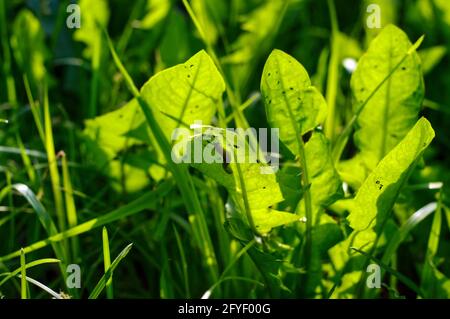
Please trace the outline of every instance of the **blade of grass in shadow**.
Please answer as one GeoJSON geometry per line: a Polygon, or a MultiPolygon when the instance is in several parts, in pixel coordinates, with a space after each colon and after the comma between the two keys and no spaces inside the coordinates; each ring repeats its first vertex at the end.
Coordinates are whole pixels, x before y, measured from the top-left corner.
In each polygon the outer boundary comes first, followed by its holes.
{"type": "MultiPolygon", "coordinates": [[[[102,233],[103,251],[104,268],[105,272],[105,274],[110,267],[111,265],[109,242],[108,233],[106,227],[103,227],[102,233]]],[[[107,281],[106,282],[106,288],[107,298],[109,299],[113,299],[113,294],[112,277],[112,273],[111,271],[110,277],[106,277],[107,281]]]]}
{"type": "Polygon", "coordinates": [[[424,265],[422,270],[421,279],[421,289],[426,293],[426,298],[434,298],[436,293],[435,280],[433,274],[433,270],[435,267],[433,260],[437,253],[439,245],[441,231],[442,219],[442,203],[439,199],[436,210],[434,214],[426,251],[424,265]]]}
{"type": "MultiPolygon", "coordinates": [[[[70,238],[87,232],[91,230],[138,213],[147,208],[153,207],[157,199],[166,195],[172,188],[172,184],[169,182],[164,182],[155,190],[142,196],[128,204],[121,207],[111,212],[85,222],[63,232],[52,235],[45,239],[30,245],[23,248],[24,252],[27,253],[40,249],[58,242],[66,238],[70,238]]],[[[20,256],[20,250],[18,250],[2,257],[0,257],[0,263],[20,256]]],[[[0,192],[0,194],[0,200],[2,197],[0,192]]]]}
{"type": "Polygon", "coordinates": [[[182,266],[182,270],[184,283],[185,293],[185,298],[189,299],[190,297],[189,279],[188,270],[188,266],[185,253],[184,250],[179,234],[176,227],[173,224],[173,231],[174,231],[177,244],[180,255],[182,266]]]}
{"type": "MultiPolygon", "coordinates": [[[[28,202],[32,207],[36,213],[41,223],[48,235],[48,236],[52,236],[58,233],[55,225],[50,215],[45,208],[37,198],[33,192],[27,185],[23,184],[15,184],[4,188],[0,193],[0,202],[6,194],[10,194],[12,190],[14,190],[21,194],[28,202]]],[[[56,256],[59,260],[64,260],[62,257],[64,256],[62,248],[60,244],[54,243],[53,242],[52,246],[56,256]]],[[[24,250],[25,253],[29,253],[25,249],[24,250]]],[[[20,250],[18,255],[20,255],[20,250]]]]}
{"type": "Polygon", "coordinates": [[[55,203],[55,207],[58,225],[60,231],[64,231],[66,227],[64,212],[63,198],[61,193],[60,178],[58,167],[57,158],[55,154],[55,150],[52,127],[48,96],[48,88],[46,83],[44,83],[44,124],[45,144],[45,148],[47,153],[49,168],[51,182],[54,199],[55,203]]]}
{"type": "MultiPolygon", "coordinates": [[[[427,217],[435,211],[437,207],[437,202],[433,202],[426,205],[417,211],[411,216],[408,219],[393,236],[387,245],[387,246],[381,259],[381,262],[388,267],[395,253],[400,245],[405,239],[411,231],[414,228],[427,217]]],[[[374,291],[367,291],[367,294],[369,297],[373,295],[374,291]]],[[[381,278],[384,274],[384,268],[382,271],[381,278]]]]}
{"type": "Polygon", "coordinates": [[[426,205],[417,211],[411,216],[408,219],[400,228],[394,235],[392,239],[390,240],[382,258],[382,263],[388,264],[396,250],[404,240],[413,228],[414,228],[427,217],[435,211],[437,207],[437,202],[433,202],[426,205]]]}
{"type": "Polygon", "coordinates": [[[39,136],[42,142],[45,144],[45,135],[43,126],[42,121],[42,116],[40,110],[33,97],[29,81],[26,75],[25,76],[24,74],[23,79],[25,90],[30,107],[36,127],[38,131],[39,136]]]}
{"type": "Polygon", "coordinates": [[[19,146],[21,158],[28,176],[30,180],[31,185],[36,185],[36,174],[31,162],[29,155],[27,154],[21,138],[19,132],[17,132],[16,135],[16,141],[18,146],[19,146]]]}
{"type": "Polygon", "coordinates": [[[112,263],[111,265],[105,273],[101,278],[91,293],[88,298],[91,299],[95,299],[98,297],[105,287],[109,277],[110,278],[111,278],[113,272],[118,265],[127,255],[131,249],[133,244],[130,244],[124,248],[112,263]]]}

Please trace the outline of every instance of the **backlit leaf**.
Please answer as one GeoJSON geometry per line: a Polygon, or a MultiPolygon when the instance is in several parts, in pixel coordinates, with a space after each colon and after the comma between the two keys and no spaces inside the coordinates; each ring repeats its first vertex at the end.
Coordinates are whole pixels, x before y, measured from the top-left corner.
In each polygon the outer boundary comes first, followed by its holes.
{"type": "Polygon", "coordinates": [[[406,181],[413,166],[434,137],[434,132],[430,124],[425,118],[421,118],[405,137],[377,166],[367,178],[359,190],[355,198],[353,208],[348,217],[351,227],[356,230],[363,230],[369,227],[373,227],[376,220],[381,221],[390,211],[398,196],[400,190],[406,181]]]}
{"type": "Polygon", "coordinates": [[[267,117],[271,127],[280,129],[280,139],[289,149],[294,154],[299,155],[298,137],[311,130],[323,121],[326,115],[326,103],[323,97],[315,87],[311,86],[311,82],[307,72],[300,63],[291,56],[279,50],[274,50],[269,57],[265,65],[261,81],[261,90],[265,105],[267,117]]]}

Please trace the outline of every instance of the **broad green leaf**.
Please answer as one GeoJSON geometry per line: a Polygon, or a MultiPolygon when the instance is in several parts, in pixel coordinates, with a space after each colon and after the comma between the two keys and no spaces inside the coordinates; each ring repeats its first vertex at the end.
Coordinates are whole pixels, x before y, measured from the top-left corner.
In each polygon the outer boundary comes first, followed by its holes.
{"type": "MultiPolygon", "coordinates": [[[[184,150],[183,155],[197,153],[196,146],[204,143],[203,150],[213,143],[219,143],[225,152],[229,153],[231,158],[233,150],[239,145],[235,160],[228,164],[228,168],[225,170],[225,165],[218,161],[210,163],[204,160],[200,163],[194,163],[192,157],[189,161],[191,165],[215,180],[226,188],[230,196],[234,201],[241,218],[248,221],[245,214],[244,196],[238,173],[238,169],[241,171],[252,218],[255,224],[256,230],[260,233],[265,234],[275,227],[301,220],[300,216],[295,214],[279,211],[272,208],[272,207],[284,200],[274,172],[267,174],[267,169],[272,169],[262,162],[256,162],[257,155],[253,149],[248,146],[245,135],[234,132],[227,131],[226,139],[222,141],[218,138],[211,143],[204,142],[204,137],[213,135],[217,137],[221,136],[222,130],[217,128],[209,127],[201,134],[196,133],[191,139],[186,141],[189,148],[184,150]],[[229,142],[233,141],[234,145],[229,142]]],[[[219,154],[218,160],[223,161],[222,154],[219,154]]]]}
{"type": "Polygon", "coordinates": [[[82,18],[81,21],[81,27],[74,32],[74,40],[85,43],[87,47],[83,54],[87,57],[92,57],[101,45],[102,33],[101,27],[106,28],[109,20],[109,9],[107,0],[80,0],[79,5],[82,18]]]}
{"type": "Polygon", "coordinates": [[[226,63],[237,64],[242,64],[248,62],[257,55],[262,45],[264,46],[268,39],[268,37],[271,37],[274,30],[277,26],[278,20],[283,13],[283,9],[286,4],[282,1],[274,0],[276,1],[265,1],[257,8],[242,17],[241,21],[242,21],[241,29],[243,31],[236,41],[236,42],[232,44],[232,52],[222,60],[226,63]]]}
{"type": "MultiPolygon", "coordinates": [[[[441,18],[443,22],[449,26],[450,26],[450,4],[448,1],[444,0],[435,0],[430,3],[431,5],[431,10],[433,10],[433,6],[434,4],[435,8],[439,10],[441,14],[441,18]]],[[[433,19],[435,15],[436,14],[432,14],[433,19]]]]}
{"type": "Polygon", "coordinates": [[[436,46],[432,47],[420,50],[418,53],[422,62],[422,65],[423,73],[426,74],[433,70],[435,66],[439,64],[446,54],[447,50],[445,46],[436,46]]]}
{"type": "Polygon", "coordinates": [[[13,32],[11,36],[11,45],[17,64],[19,65],[23,72],[27,74],[30,83],[42,83],[46,75],[45,63],[49,53],[45,43],[45,37],[44,32],[38,19],[28,10],[22,10],[15,19],[14,24],[12,28],[13,32]]]}
{"type": "Polygon", "coordinates": [[[206,41],[210,44],[215,44],[221,31],[223,31],[223,27],[222,24],[224,19],[228,18],[227,12],[230,8],[227,8],[228,2],[223,0],[193,0],[191,2],[192,8],[198,20],[202,27],[205,32],[206,41]]]}
{"type": "Polygon", "coordinates": [[[172,10],[169,15],[163,37],[160,46],[161,59],[165,67],[169,67],[184,62],[186,56],[191,56],[194,44],[195,42],[193,36],[189,31],[187,19],[183,14],[176,10],[172,10]]]}
{"type": "Polygon", "coordinates": [[[154,179],[159,180],[164,172],[164,169],[152,164],[152,159],[158,156],[151,147],[151,141],[145,124],[145,120],[141,110],[134,99],[129,102],[117,110],[108,113],[85,121],[84,139],[85,143],[87,160],[95,165],[98,169],[102,171],[112,178],[112,187],[118,191],[134,192],[140,190],[149,183],[148,172],[154,179]]]}
{"type": "MultiPolygon", "coordinates": [[[[322,209],[330,205],[338,199],[343,197],[342,183],[337,172],[334,167],[330,152],[329,144],[323,133],[319,132],[313,132],[312,136],[305,146],[305,151],[308,173],[310,177],[310,189],[313,212],[313,223],[316,221],[317,215],[320,209],[322,209]]],[[[297,207],[302,211],[304,210],[304,199],[302,199],[297,207]]]]}
{"type": "Polygon", "coordinates": [[[146,140],[145,135],[138,139],[139,138],[129,136],[129,132],[136,130],[143,124],[145,120],[137,102],[136,102],[135,98],[123,106],[116,110],[92,119],[85,120],[85,128],[84,133],[98,143],[106,154],[111,158],[115,156],[126,147],[130,147],[137,144],[141,143],[146,140]]]}
{"type": "Polygon", "coordinates": [[[280,129],[280,139],[288,148],[294,154],[299,155],[299,148],[298,141],[303,134],[313,129],[325,119],[326,113],[326,103],[323,97],[315,87],[311,86],[311,82],[307,72],[300,63],[291,56],[279,50],[274,50],[270,55],[264,67],[261,83],[261,90],[266,110],[268,120],[271,127],[280,129]]]}
{"type": "MultiPolygon", "coordinates": [[[[220,62],[230,66],[230,74],[232,74],[237,89],[243,90],[248,84],[255,67],[265,55],[269,52],[272,47],[274,39],[278,32],[282,21],[288,10],[288,6],[291,1],[273,0],[265,0],[257,7],[249,12],[244,13],[240,18],[242,32],[233,44],[231,44],[231,53],[223,58],[220,62]]],[[[243,8],[247,6],[249,2],[241,1],[235,1],[232,5],[243,8]]]]}
{"type": "Polygon", "coordinates": [[[206,52],[202,50],[185,62],[160,72],[151,78],[141,89],[141,95],[154,111],[155,116],[160,126],[169,140],[174,129],[184,125],[190,125],[197,121],[201,121],[203,125],[210,124],[218,104],[225,89],[225,85],[223,79],[212,60],[206,52]]]}
{"type": "MultiPolygon", "coordinates": [[[[420,60],[416,52],[406,58],[402,64],[378,90],[365,106],[358,118],[354,137],[355,143],[360,152],[358,156],[363,165],[369,172],[375,168],[378,163],[392,148],[396,146],[414,125],[417,120],[424,94],[423,79],[420,60]]],[[[393,25],[388,25],[382,31],[371,43],[367,51],[360,59],[356,70],[353,74],[351,80],[351,88],[356,102],[355,107],[365,100],[401,60],[410,49],[412,45],[405,33],[393,25]]]]}
{"type": "Polygon", "coordinates": [[[367,178],[359,190],[355,198],[353,208],[348,217],[351,227],[355,230],[363,230],[375,226],[376,220],[381,221],[392,208],[398,196],[400,190],[406,181],[412,168],[423,152],[430,143],[434,137],[434,132],[430,124],[425,118],[421,118],[404,138],[392,151],[388,153],[367,178]]]}
{"type": "Polygon", "coordinates": [[[148,12],[140,22],[139,27],[143,29],[151,29],[155,27],[159,23],[164,20],[170,11],[171,5],[171,0],[147,0],[147,10],[148,12]]]}

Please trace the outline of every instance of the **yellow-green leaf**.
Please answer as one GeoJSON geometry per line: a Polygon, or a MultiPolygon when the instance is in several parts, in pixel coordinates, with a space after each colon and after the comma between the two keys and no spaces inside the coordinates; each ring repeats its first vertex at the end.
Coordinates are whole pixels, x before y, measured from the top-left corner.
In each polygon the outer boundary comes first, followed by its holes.
{"type": "Polygon", "coordinates": [[[388,154],[383,159],[367,178],[359,190],[354,200],[354,206],[348,217],[351,227],[356,230],[363,230],[375,226],[377,220],[384,218],[392,208],[401,188],[407,180],[410,170],[434,137],[434,131],[429,123],[425,118],[421,118],[400,143],[388,154]]]}
{"type": "Polygon", "coordinates": [[[272,127],[280,129],[280,139],[289,149],[294,154],[299,155],[299,150],[298,139],[305,133],[311,130],[323,121],[326,115],[326,103],[323,97],[317,89],[311,85],[311,82],[307,72],[301,64],[291,56],[279,50],[274,50],[270,55],[264,67],[261,83],[261,89],[269,123],[272,127]]]}
{"type": "MultiPolygon", "coordinates": [[[[414,125],[417,120],[424,94],[423,78],[420,60],[416,52],[412,52],[374,95],[365,106],[358,118],[354,137],[355,143],[360,151],[358,158],[369,172],[375,168],[378,163],[390,150],[396,146],[414,125]]],[[[353,103],[356,108],[368,98],[375,89],[409,51],[412,45],[407,36],[403,31],[392,25],[385,27],[382,31],[371,43],[367,51],[361,58],[356,69],[351,78],[351,86],[354,97],[357,103],[353,103]]]]}
{"type": "Polygon", "coordinates": [[[216,111],[217,106],[225,89],[225,85],[222,77],[212,60],[206,52],[202,50],[192,57],[186,62],[167,69],[155,75],[142,87],[141,92],[142,96],[154,111],[157,110],[154,114],[158,121],[160,126],[169,139],[173,130],[178,127],[185,125],[191,125],[196,121],[200,121],[204,124],[211,123],[212,118],[216,111]]]}

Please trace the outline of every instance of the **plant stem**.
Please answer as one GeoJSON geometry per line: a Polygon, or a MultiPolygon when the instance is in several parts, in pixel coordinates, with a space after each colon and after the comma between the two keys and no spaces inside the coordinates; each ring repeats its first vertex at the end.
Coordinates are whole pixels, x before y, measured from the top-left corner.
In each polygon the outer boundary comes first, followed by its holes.
{"type": "Polygon", "coordinates": [[[339,73],[339,67],[338,34],[339,31],[334,0],[328,0],[328,5],[330,14],[331,26],[331,39],[330,43],[331,47],[330,54],[330,62],[328,66],[327,88],[326,93],[326,100],[328,104],[328,114],[326,119],[326,123],[324,129],[326,136],[332,143],[334,139],[336,119],[336,99],[338,87],[339,73]]]}

